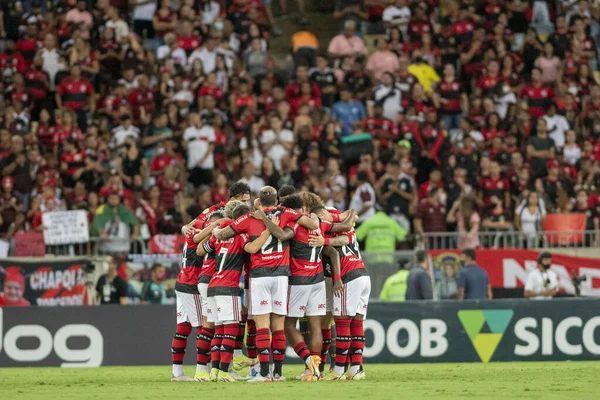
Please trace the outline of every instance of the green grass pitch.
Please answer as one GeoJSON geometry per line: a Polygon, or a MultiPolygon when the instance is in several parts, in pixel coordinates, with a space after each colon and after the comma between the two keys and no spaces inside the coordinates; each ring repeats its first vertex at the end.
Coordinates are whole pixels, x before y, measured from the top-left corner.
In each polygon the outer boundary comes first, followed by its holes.
{"type": "MultiPolygon", "coordinates": [[[[0,399],[112,399],[215,399],[222,400],[249,399],[305,399],[310,400],[333,399],[353,399],[362,400],[385,399],[508,399],[600,399],[600,362],[573,362],[549,363],[428,364],[366,365],[367,381],[327,382],[306,382],[288,381],[284,383],[175,383],[170,383],[170,367],[106,367],[86,369],[36,368],[0,369],[0,399]]],[[[283,370],[289,379],[301,372],[301,366],[289,366],[283,370]]],[[[186,373],[193,376],[194,367],[185,367],[186,373]]]]}

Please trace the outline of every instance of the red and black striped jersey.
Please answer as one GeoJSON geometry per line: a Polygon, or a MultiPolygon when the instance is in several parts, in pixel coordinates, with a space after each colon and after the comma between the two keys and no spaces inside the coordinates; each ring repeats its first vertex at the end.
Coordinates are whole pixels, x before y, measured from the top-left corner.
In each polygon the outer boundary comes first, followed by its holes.
{"type": "MultiPolygon", "coordinates": [[[[252,254],[250,258],[251,264],[250,276],[253,278],[271,276],[289,276],[290,271],[289,246],[287,241],[283,242],[272,236],[271,236],[257,254],[252,254]]],[[[235,221],[230,226],[236,234],[247,233],[252,241],[258,238],[266,228],[264,223],[260,220],[253,218],[249,213],[242,216],[235,221]]],[[[297,222],[303,215],[299,212],[283,207],[275,207],[262,210],[268,215],[277,215],[279,219],[279,226],[283,229],[291,223],[297,222]]]]}
{"type": "Polygon", "coordinates": [[[456,79],[451,82],[444,80],[439,84],[439,90],[441,98],[447,101],[441,105],[442,112],[449,113],[458,113],[462,111],[461,100],[461,95],[464,91],[461,84],[456,79]]]}
{"type": "MultiPolygon", "coordinates": [[[[183,249],[182,268],[177,278],[175,290],[187,293],[198,293],[197,285],[200,281],[200,277],[203,271],[204,263],[204,258],[197,255],[196,251],[198,244],[193,241],[193,236],[186,236],[186,242],[183,249]]],[[[222,202],[206,209],[195,219],[193,226],[196,229],[203,229],[213,213],[222,209],[226,203],[222,202]]],[[[209,283],[210,275],[208,279],[203,278],[203,283],[209,283]]]]}
{"type": "Polygon", "coordinates": [[[225,240],[219,240],[213,237],[203,245],[205,251],[208,253],[207,256],[211,254],[215,256],[216,267],[210,280],[208,288],[208,296],[239,296],[240,293],[239,284],[242,272],[245,266],[249,261],[249,256],[244,250],[244,246],[250,242],[250,236],[244,233],[225,240]]]}
{"type": "Polygon", "coordinates": [[[553,87],[539,86],[540,87],[532,86],[522,88],[519,96],[527,99],[529,113],[532,118],[537,118],[542,117],[545,113],[545,111],[552,101],[554,94],[553,87]]]}
{"type": "Polygon", "coordinates": [[[341,278],[343,283],[347,283],[361,276],[368,276],[368,272],[365,267],[360,254],[359,244],[356,237],[355,231],[351,229],[351,231],[338,234],[334,236],[346,235],[349,240],[349,244],[336,248],[340,257],[341,278]]]}
{"type": "Polygon", "coordinates": [[[323,264],[321,259],[322,247],[314,247],[309,245],[309,239],[311,235],[325,235],[330,234],[332,223],[328,221],[322,220],[318,229],[310,231],[297,223],[292,224],[291,226],[295,234],[290,244],[291,276],[289,280],[289,285],[308,285],[318,283],[324,280],[323,264]]]}
{"type": "Polygon", "coordinates": [[[75,81],[70,78],[67,78],[62,81],[56,89],[57,94],[61,96],[64,107],[71,110],[79,110],[85,107],[90,96],[92,96],[94,92],[93,86],[87,81],[83,80],[75,81]]]}

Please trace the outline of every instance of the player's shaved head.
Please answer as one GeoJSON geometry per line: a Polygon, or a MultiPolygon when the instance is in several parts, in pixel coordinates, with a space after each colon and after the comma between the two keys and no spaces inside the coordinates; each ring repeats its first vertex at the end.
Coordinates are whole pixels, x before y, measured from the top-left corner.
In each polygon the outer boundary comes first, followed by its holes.
{"type": "Polygon", "coordinates": [[[294,186],[285,184],[281,186],[278,192],[279,202],[281,203],[283,200],[285,198],[296,193],[296,189],[294,186]]]}
{"type": "Polygon", "coordinates": [[[295,195],[287,195],[281,203],[282,206],[298,211],[301,211],[303,207],[303,203],[301,197],[297,195],[293,194],[295,195]]]}
{"type": "Polygon", "coordinates": [[[224,209],[224,211],[225,215],[229,218],[235,219],[237,218],[233,217],[234,210],[240,206],[245,204],[245,203],[239,200],[230,200],[226,205],[224,209]]]}
{"type": "Polygon", "coordinates": [[[249,213],[250,212],[250,208],[246,205],[245,204],[241,204],[233,210],[232,217],[233,219],[237,219],[242,216],[249,213]]]}
{"type": "Polygon", "coordinates": [[[271,207],[276,205],[277,203],[277,192],[274,187],[269,186],[265,186],[260,190],[259,197],[260,205],[263,207],[271,207]]]}

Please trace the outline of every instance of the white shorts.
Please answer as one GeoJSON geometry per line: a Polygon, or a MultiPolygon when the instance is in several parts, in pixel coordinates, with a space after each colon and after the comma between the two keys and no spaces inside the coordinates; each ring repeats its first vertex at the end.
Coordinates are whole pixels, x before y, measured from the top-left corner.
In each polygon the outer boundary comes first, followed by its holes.
{"type": "Polygon", "coordinates": [[[276,277],[262,277],[250,279],[250,303],[249,314],[254,316],[274,313],[283,316],[287,315],[288,276],[278,276],[276,277]]]}
{"type": "Polygon", "coordinates": [[[343,293],[341,297],[334,297],[333,299],[334,311],[333,312],[334,316],[346,316],[353,317],[359,314],[366,316],[371,289],[371,281],[369,276],[361,276],[343,285],[343,293]]]}
{"type": "Polygon", "coordinates": [[[288,289],[289,294],[288,299],[288,317],[299,318],[305,316],[324,316],[326,313],[326,298],[325,281],[316,284],[308,285],[290,285],[288,289]]]}
{"type": "Polygon", "coordinates": [[[199,293],[200,293],[201,301],[201,311],[207,308],[207,301],[208,297],[207,293],[208,289],[208,284],[206,283],[198,283],[197,285],[199,293]]]}
{"type": "Polygon", "coordinates": [[[208,321],[213,323],[235,321],[241,321],[241,298],[238,296],[213,296],[207,298],[207,306],[205,310],[207,319],[208,321]]]}
{"type": "Polygon", "coordinates": [[[194,327],[202,326],[202,313],[201,296],[197,294],[186,293],[175,291],[176,297],[177,320],[177,324],[188,322],[194,327]]]}
{"type": "Polygon", "coordinates": [[[333,309],[333,279],[330,277],[325,277],[325,281],[326,301],[326,313],[332,313],[333,309]]]}

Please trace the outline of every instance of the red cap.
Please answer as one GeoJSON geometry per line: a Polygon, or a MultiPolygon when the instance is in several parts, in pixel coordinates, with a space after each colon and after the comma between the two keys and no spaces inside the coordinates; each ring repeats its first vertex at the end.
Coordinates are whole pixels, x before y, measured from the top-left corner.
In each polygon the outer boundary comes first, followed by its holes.
{"type": "Polygon", "coordinates": [[[548,160],[546,166],[547,164],[547,168],[558,168],[560,165],[558,161],[553,159],[552,160],[548,160]]]}
{"type": "Polygon", "coordinates": [[[2,187],[11,187],[11,189],[14,185],[14,181],[12,177],[11,176],[7,176],[2,179],[2,187]]]}
{"type": "Polygon", "coordinates": [[[5,282],[6,282],[10,281],[19,283],[21,286],[22,291],[24,291],[25,287],[25,280],[23,276],[20,271],[20,267],[7,267],[6,270],[5,282]]]}

